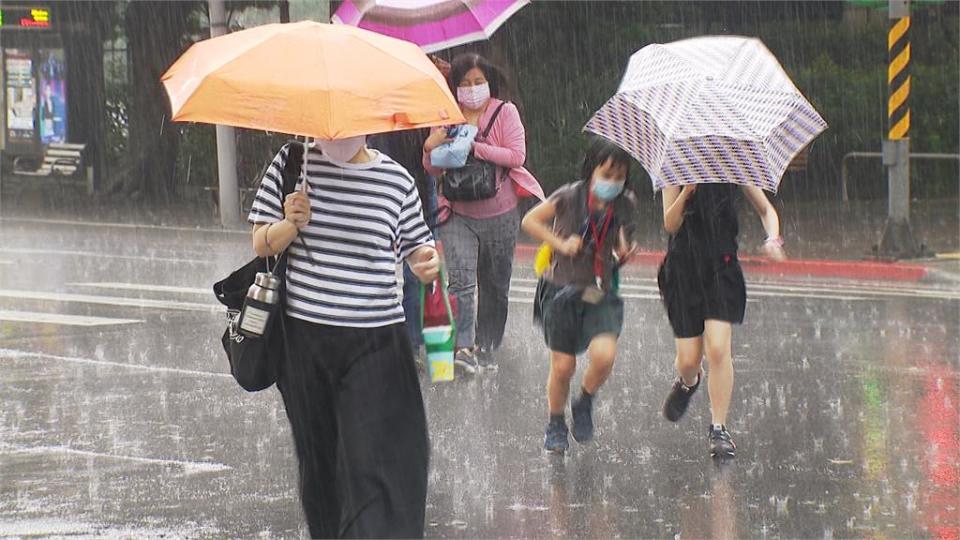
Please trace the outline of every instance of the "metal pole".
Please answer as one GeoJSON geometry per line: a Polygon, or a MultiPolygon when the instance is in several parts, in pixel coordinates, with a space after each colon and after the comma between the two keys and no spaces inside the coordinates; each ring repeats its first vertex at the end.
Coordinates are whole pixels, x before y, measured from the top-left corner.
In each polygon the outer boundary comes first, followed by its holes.
{"type": "MultiPolygon", "coordinates": [[[[237,226],[241,224],[240,213],[240,200],[236,166],[236,146],[235,131],[233,127],[216,125],[219,198],[219,205],[221,224],[226,227],[237,226]]],[[[211,37],[216,37],[227,33],[224,0],[208,0],[210,27],[211,37]]]]}
{"type": "Polygon", "coordinates": [[[910,112],[909,99],[911,82],[910,67],[910,0],[889,0],[889,17],[891,24],[888,34],[888,128],[887,139],[883,141],[883,162],[888,168],[888,218],[879,246],[879,256],[886,258],[904,258],[921,256],[923,250],[914,238],[910,224],[910,163],[909,146],[910,112]]]}
{"type": "Polygon", "coordinates": [[[287,0],[289,3],[289,17],[290,21],[297,21],[310,20],[320,22],[330,22],[330,0],[287,0]]]}

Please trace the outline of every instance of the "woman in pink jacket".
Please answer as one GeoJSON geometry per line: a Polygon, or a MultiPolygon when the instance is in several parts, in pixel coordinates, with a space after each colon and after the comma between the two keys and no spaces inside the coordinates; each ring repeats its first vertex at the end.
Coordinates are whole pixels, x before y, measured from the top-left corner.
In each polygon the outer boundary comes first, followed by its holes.
{"type": "MultiPolygon", "coordinates": [[[[444,199],[441,179],[441,207],[449,205],[450,214],[437,233],[444,244],[451,290],[458,300],[456,365],[468,373],[475,373],[480,369],[497,369],[496,361],[492,354],[501,343],[506,322],[512,266],[520,218],[517,207],[519,194],[544,197],[536,180],[523,166],[526,159],[525,130],[516,106],[499,98],[505,82],[500,70],[481,56],[473,53],[458,56],[453,60],[448,81],[468,122],[477,127],[481,134],[489,127],[488,137],[479,134],[472,147],[473,158],[497,165],[497,190],[494,196],[480,200],[449,202],[444,199]]],[[[445,171],[431,165],[430,153],[449,139],[447,129],[435,129],[424,143],[423,159],[426,170],[433,176],[441,176],[445,171]]]]}

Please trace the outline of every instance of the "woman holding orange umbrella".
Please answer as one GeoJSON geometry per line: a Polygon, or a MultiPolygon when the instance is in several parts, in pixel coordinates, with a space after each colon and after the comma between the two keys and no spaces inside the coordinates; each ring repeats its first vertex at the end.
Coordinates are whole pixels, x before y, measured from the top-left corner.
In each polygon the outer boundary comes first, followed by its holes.
{"type": "Polygon", "coordinates": [[[443,78],[432,63],[415,45],[350,27],[304,22],[281,25],[267,25],[201,42],[188,50],[164,76],[175,120],[201,121],[307,135],[321,139],[314,145],[289,144],[280,151],[266,171],[249,216],[254,250],[262,257],[287,253],[286,284],[280,289],[289,354],[282,356],[276,380],[291,426],[299,463],[301,498],[311,537],[423,537],[429,449],[422,395],[397,290],[396,264],[405,260],[419,280],[428,284],[438,276],[439,260],[410,174],[390,157],[366,146],[366,134],[463,122],[463,118],[443,78]],[[263,78],[264,65],[270,65],[270,77],[263,78]]]}
{"type": "Polygon", "coordinates": [[[257,254],[266,258],[290,248],[286,279],[287,321],[290,354],[277,379],[290,421],[300,465],[302,503],[312,537],[422,537],[429,445],[421,392],[401,306],[397,299],[393,234],[398,238],[399,255],[423,283],[434,281],[440,268],[431,233],[424,222],[414,182],[405,169],[383,153],[367,149],[364,136],[342,140],[322,141],[308,150],[310,164],[300,190],[280,200],[280,182],[292,145],[287,145],[274,160],[263,179],[249,217],[257,254]]]}

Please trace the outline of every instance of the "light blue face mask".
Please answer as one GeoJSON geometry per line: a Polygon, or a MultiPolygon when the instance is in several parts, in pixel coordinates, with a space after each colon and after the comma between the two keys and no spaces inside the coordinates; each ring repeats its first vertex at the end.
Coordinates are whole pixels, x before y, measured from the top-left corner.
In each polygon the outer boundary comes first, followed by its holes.
{"type": "Polygon", "coordinates": [[[604,202],[608,202],[613,200],[621,194],[624,188],[625,182],[605,179],[601,178],[596,178],[593,183],[592,188],[593,195],[604,202]]]}

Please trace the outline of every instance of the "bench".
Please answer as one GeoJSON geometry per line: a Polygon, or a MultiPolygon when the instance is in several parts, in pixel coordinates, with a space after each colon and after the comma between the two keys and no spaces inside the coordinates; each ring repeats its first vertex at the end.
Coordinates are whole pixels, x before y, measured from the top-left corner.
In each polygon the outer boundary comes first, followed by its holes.
{"type": "Polygon", "coordinates": [[[31,187],[44,184],[52,184],[62,187],[70,185],[83,186],[88,194],[92,194],[92,178],[88,175],[84,162],[85,144],[57,143],[52,143],[46,146],[39,166],[33,169],[27,168],[24,164],[30,162],[36,162],[36,159],[26,156],[17,156],[13,162],[13,169],[10,176],[11,183],[22,190],[29,183],[31,187]]]}

